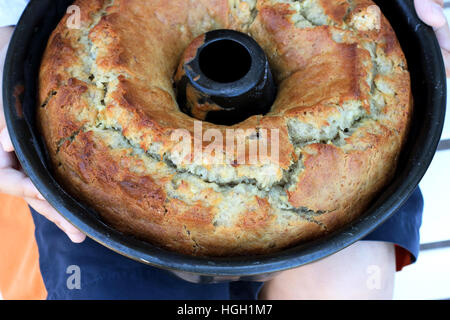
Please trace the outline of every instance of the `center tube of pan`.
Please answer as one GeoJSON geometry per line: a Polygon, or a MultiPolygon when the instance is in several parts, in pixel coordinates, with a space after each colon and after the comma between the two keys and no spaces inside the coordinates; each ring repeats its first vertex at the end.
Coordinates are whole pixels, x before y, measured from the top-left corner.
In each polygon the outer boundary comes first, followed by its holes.
{"type": "Polygon", "coordinates": [[[178,104],[183,112],[197,119],[206,121],[220,125],[232,125],[243,121],[253,115],[263,115],[269,112],[277,93],[275,85],[266,55],[256,41],[247,35],[233,30],[216,30],[207,33],[195,39],[185,51],[175,76],[178,104]]]}

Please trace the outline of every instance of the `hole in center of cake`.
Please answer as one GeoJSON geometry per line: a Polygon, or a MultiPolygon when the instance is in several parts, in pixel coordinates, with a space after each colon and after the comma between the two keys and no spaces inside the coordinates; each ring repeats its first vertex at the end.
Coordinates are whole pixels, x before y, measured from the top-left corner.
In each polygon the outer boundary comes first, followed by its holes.
{"type": "Polygon", "coordinates": [[[250,70],[252,59],[250,54],[244,46],[237,42],[225,39],[213,42],[203,48],[199,55],[199,61],[200,69],[204,75],[213,81],[221,83],[229,83],[237,81],[243,78],[250,70]]]}

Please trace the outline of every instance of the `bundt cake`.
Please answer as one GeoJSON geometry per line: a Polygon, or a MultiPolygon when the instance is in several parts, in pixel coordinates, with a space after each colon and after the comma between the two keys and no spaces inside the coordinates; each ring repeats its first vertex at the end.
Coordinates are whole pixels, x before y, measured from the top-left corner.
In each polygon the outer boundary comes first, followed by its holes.
{"type": "Polygon", "coordinates": [[[323,236],[349,223],[364,212],[393,176],[401,149],[406,139],[412,108],[410,78],[405,58],[394,31],[377,6],[370,0],[75,0],[81,14],[79,28],[67,23],[72,17],[68,12],[51,35],[40,67],[38,121],[56,179],[72,196],[96,210],[105,222],[118,230],[167,249],[190,255],[211,256],[231,256],[269,253],[323,236]],[[177,102],[174,78],[183,53],[193,40],[205,33],[216,29],[232,29],[249,35],[262,47],[268,58],[278,90],[275,102],[267,114],[252,116],[242,122],[227,126],[200,121],[182,112],[177,102]],[[208,131],[225,136],[230,132],[239,132],[235,148],[212,152],[221,162],[208,161],[212,138],[202,136],[208,131]],[[264,139],[269,152],[255,161],[238,161],[238,149],[247,150],[251,142],[264,139]],[[190,137],[193,148],[186,154],[172,136],[180,129],[190,137]],[[196,162],[195,152],[206,155],[196,162]]]}

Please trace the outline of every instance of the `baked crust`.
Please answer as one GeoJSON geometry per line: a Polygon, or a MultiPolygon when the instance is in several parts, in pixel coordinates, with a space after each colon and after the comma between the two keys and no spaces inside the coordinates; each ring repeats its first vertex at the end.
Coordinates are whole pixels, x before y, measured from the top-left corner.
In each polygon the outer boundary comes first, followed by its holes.
{"type": "Polygon", "coordinates": [[[392,178],[407,132],[412,109],[410,79],[405,58],[391,26],[372,1],[360,0],[282,0],[152,0],[77,0],[81,15],[81,29],[69,29],[64,18],[50,37],[40,69],[38,122],[49,152],[56,178],[73,196],[93,207],[106,222],[119,230],[169,249],[191,255],[224,256],[268,253],[322,236],[352,221],[365,210],[376,195],[392,178]],[[269,157],[267,162],[252,165],[237,164],[234,158],[222,165],[185,164],[174,156],[175,142],[170,139],[175,129],[183,128],[194,134],[194,119],[179,111],[173,86],[173,76],[183,52],[192,40],[210,30],[227,28],[249,33],[262,46],[269,58],[280,91],[270,113],[264,116],[254,116],[230,128],[203,123],[203,130],[214,128],[226,135],[226,129],[279,129],[280,148],[279,157],[269,157]]]}

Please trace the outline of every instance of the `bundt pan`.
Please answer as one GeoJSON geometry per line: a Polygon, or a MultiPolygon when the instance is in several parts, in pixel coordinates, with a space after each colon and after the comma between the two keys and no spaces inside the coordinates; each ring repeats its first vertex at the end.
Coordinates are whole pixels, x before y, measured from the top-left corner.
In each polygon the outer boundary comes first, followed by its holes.
{"type": "Polygon", "coordinates": [[[351,224],[322,238],[269,255],[223,258],[205,258],[189,256],[167,251],[114,230],[102,222],[94,211],[73,199],[54,179],[46,164],[45,151],[35,126],[36,94],[38,72],[42,55],[49,36],[73,1],[67,0],[31,0],[17,26],[10,45],[4,70],[3,97],[6,120],[13,144],[22,167],[46,199],[69,221],[92,239],[125,256],[143,263],[170,271],[188,281],[201,283],[235,280],[265,280],[277,272],[307,264],[333,254],[359,240],[374,230],[394,213],[409,198],[430,165],[441,136],[445,114],[446,98],[446,78],[442,56],[433,30],[422,23],[415,13],[413,0],[375,0],[393,26],[404,51],[410,68],[415,106],[411,130],[394,179],[375,200],[367,211],[351,224]]]}

